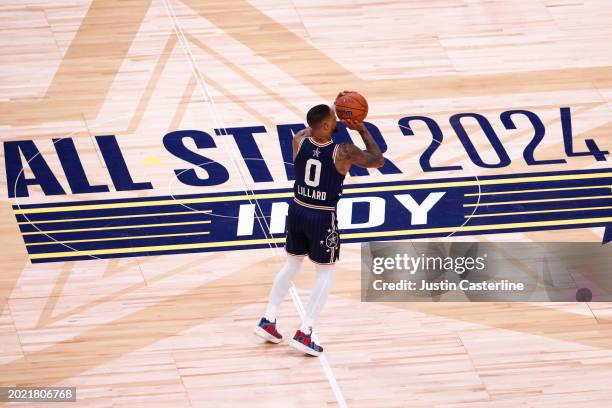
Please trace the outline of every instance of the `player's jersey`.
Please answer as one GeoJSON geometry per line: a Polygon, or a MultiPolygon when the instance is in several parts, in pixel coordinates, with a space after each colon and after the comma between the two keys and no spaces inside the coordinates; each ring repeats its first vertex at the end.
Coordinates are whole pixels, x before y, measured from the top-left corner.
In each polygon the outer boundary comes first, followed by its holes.
{"type": "Polygon", "coordinates": [[[340,145],[332,141],[322,144],[317,142],[312,138],[303,138],[294,162],[295,177],[294,192],[294,198],[297,203],[306,207],[327,210],[334,210],[341,195],[343,183],[345,176],[339,173],[335,166],[335,159],[340,145]]]}

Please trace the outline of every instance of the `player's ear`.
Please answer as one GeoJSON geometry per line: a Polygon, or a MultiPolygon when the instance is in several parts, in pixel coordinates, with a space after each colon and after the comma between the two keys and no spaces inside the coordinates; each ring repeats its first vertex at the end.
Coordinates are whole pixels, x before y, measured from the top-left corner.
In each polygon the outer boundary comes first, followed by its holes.
{"type": "Polygon", "coordinates": [[[336,116],[333,107],[329,110],[331,110],[329,120],[329,128],[333,130],[336,125],[336,116]]]}

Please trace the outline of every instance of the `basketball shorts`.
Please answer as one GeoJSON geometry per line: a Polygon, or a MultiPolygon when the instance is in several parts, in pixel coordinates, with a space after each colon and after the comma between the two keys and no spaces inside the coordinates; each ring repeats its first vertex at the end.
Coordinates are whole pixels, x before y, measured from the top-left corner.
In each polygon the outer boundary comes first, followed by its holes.
{"type": "Polygon", "coordinates": [[[289,207],[287,221],[286,251],[290,254],[296,256],[302,256],[307,255],[314,262],[320,264],[332,264],[339,259],[340,245],[339,234],[337,228],[337,219],[335,211],[312,209],[303,206],[292,201],[289,207]]]}

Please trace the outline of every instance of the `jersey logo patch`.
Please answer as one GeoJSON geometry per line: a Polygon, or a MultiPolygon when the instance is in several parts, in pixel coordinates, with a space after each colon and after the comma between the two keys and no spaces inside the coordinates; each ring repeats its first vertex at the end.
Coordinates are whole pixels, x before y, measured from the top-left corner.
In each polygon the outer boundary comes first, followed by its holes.
{"type": "Polygon", "coordinates": [[[313,156],[318,158],[321,152],[320,152],[317,147],[314,151],[313,149],[313,156]]]}
{"type": "Polygon", "coordinates": [[[332,231],[327,235],[326,240],[326,246],[329,248],[336,248],[338,244],[339,240],[339,235],[336,231],[332,231]]]}

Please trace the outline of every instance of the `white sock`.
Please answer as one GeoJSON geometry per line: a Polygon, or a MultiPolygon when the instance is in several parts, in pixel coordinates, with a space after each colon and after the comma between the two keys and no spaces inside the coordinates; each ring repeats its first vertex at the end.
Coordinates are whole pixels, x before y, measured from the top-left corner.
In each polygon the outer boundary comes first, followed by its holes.
{"type": "Polygon", "coordinates": [[[304,257],[301,257],[288,255],[285,264],[276,276],[270,292],[268,305],[267,305],[264,317],[271,322],[275,322],[276,318],[277,310],[289,289],[294,276],[300,268],[304,257]]]}
{"type": "Polygon", "coordinates": [[[332,265],[316,265],[316,280],[310,296],[306,310],[306,314],[304,319],[300,328],[301,331],[307,334],[311,333],[313,327],[327,299],[328,295],[335,272],[335,265],[331,264],[332,265]]]}

